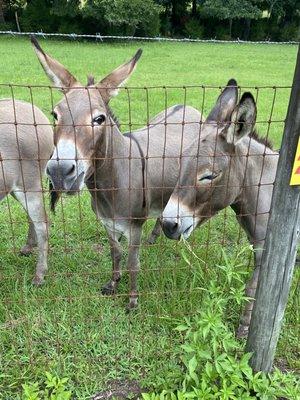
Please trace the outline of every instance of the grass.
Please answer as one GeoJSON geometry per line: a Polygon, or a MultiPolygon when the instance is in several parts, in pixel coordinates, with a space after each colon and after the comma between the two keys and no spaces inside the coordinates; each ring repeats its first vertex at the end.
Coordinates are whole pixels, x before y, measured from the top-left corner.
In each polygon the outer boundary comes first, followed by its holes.
{"type": "MultiPolygon", "coordinates": [[[[236,223],[232,210],[226,210],[197,231],[189,241],[203,262],[203,271],[195,270],[183,259],[184,244],[171,242],[162,236],[154,246],[142,246],[140,279],[140,305],[137,312],[127,315],[125,311],[127,284],[126,273],[121,283],[118,296],[108,298],[100,295],[99,289],[110,277],[110,259],[108,242],[102,226],[97,221],[90,207],[89,193],[85,192],[79,197],[65,198],[52,220],[50,245],[49,272],[45,286],[39,289],[32,287],[30,282],[35,268],[35,256],[19,257],[17,251],[25,241],[26,230],[24,213],[13,199],[5,200],[0,205],[0,299],[0,399],[20,399],[22,383],[40,380],[46,370],[69,378],[75,399],[89,399],[92,394],[105,389],[112,380],[136,380],[145,388],[162,383],[165,376],[179,368],[179,362],[171,355],[181,339],[173,331],[174,325],[186,315],[192,315],[201,305],[201,293],[206,284],[205,268],[214,268],[221,260],[221,247],[231,256],[248,242],[236,223]],[[12,221],[8,216],[8,200],[12,210],[12,221]]],[[[297,47],[268,45],[232,45],[169,43],[115,44],[51,41],[41,40],[42,47],[65,65],[85,84],[87,73],[95,73],[97,80],[131,57],[139,46],[145,50],[129,86],[140,86],[139,90],[130,89],[131,107],[129,111],[127,93],[123,90],[111,104],[121,122],[123,131],[127,129],[130,116],[137,126],[147,121],[146,86],[177,86],[182,88],[149,88],[149,115],[153,116],[165,107],[167,94],[167,105],[184,102],[186,92],[186,103],[202,109],[203,90],[195,87],[184,90],[182,85],[223,85],[233,76],[241,86],[276,86],[287,87],[291,85],[297,47]]],[[[1,64],[0,83],[49,85],[28,40],[0,37],[1,64]]],[[[299,292],[299,268],[295,276],[277,354],[278,363],[290,369],[300,369],[299,325],[300,321],[299,292]]],[[[269,121],[274,89],[251,89],[258,97],[258,126],[262,135],[269,134],[275,145],[279,148],[289,95],[289,88],[277,89],[271,125],[262,121],[269,121]]],[[[32,94],[35,104],[48,114],[52,110],[50,89],[32,88],[32,94]]],[[[206,89],[203,111],[207,114],[218,93],[218,89],[206,89]]],[[[30,101],[30,89],[13,87],[14,97],[30,101]]],[[[236,326],[240,309],[228,310],[228,318],[232,323],[232,330],[236,326]]],[[[252,268],[251,251],[244,255],[245,270],[252,268]]],[[[11,89],[0,85],[0,97],[11,97],[11,89]]],[[[149,221],[145,228],[144,237],[150,232],[153,222],[149,221]]],[[[53,91],[54,103],[61,95],[53,91]]]]}

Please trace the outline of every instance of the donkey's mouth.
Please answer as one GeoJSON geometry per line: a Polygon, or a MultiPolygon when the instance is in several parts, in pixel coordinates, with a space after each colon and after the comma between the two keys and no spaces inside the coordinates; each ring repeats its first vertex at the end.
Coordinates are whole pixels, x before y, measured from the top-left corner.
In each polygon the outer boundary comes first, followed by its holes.
{"type": "Polygon", "coordinates": [[[189,237],[192,232],[194,228],[194,225],[192,224],[182,233],[182,237],[185,239],[189,238],[189,237]]]}
{"type": "Polygon", "coordinates": [[[74,195],[80,191],[83,185],[84,177],[84,171],[82,171],[75,179],[71,186],[66,193],[68,195],[74,195]]]}

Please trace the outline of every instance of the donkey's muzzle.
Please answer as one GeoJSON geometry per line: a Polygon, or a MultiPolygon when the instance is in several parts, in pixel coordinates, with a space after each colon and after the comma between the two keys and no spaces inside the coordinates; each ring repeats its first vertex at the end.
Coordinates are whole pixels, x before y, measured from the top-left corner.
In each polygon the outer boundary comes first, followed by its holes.
{"type": "Polygon", "coordinates": [[[162,221],[162,228],[165,235],[170,239],[177,240],[180,238],[181,234],[180,225],[179,227],[178,219],[176,218],[164,218],[162,221]]]}
{"type": "Polygon", "coordinates": [[[47,164],[46,172],[50,179],[52,183],[55,190],[67,192],[69,194],[74,194],[79,191],[82,185],[82,181],[84,177],[84,171],[80,172],[75,160],[49,160],[47,164]]]}

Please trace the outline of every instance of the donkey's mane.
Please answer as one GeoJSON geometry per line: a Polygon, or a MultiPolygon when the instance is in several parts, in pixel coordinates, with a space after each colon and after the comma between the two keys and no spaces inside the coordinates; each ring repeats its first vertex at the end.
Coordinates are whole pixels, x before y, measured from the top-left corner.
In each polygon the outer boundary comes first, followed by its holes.
{"type": "Polygon", "coordinates": [[[105,106],[107,107],[107,110],[109,115],[113,120],[119,129],[120,129],[120,125],[119,121],[117,117],[110,107],[108,106],[110,105],[105,106]]]}
{"type": "Polygon", "coordinates": [[[265,138],[260,137],[256,129],[254,129],[250,135],[250,137],[259,143],[263,144],[264,145],[270,149],[273,150],[273,146],[271,142],[268,138],[264,137],[265,138]]]}

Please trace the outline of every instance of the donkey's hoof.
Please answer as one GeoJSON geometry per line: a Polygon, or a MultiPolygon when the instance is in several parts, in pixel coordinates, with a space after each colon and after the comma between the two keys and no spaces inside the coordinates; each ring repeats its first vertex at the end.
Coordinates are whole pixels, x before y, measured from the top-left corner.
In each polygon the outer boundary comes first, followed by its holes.
{"type": "Polygon", "coordinates": [[[20,250],[20,255],[23,256],[28,256],[32,254],[34,250],[34,248],[33,247],[28,245],[24,245],[20,250]]]}
{"type": "Polygon", "coordinates": [[[137,309],[138,305],[138,299],[136,298],[130,298],[129,302],[126,307],[126,312],[128,313],[136,309],[137,309]]]}
{"type": "Polygon", "coordinates": [[[116,285],[114,284],[110,281],[111,282],[109,282],[101,288],[101,291],[102,295],[107,295],[107,296],[115,294],[116,290],[116,285]]]}
{"type": "Polygon", "coordinates": [[[247,338],[249,329],[249,326],[243,325],[239,325],[239,326],[236,333],[236,337],[240,339],[245,338],[247,338]]]}
{"type": "Polygon", "coordinates": [[[145,240],[145,244],[152,245],[156,243],[157,238],[158,237],[152,234],[145,240]]]}
{"type": "Polygon", "coordinates": [[[44,283],[44,278],[39,276],[35,276],[32,281],[32,283],[33,285],[39,287],[37,286],[42,286],[44,283]]]}

